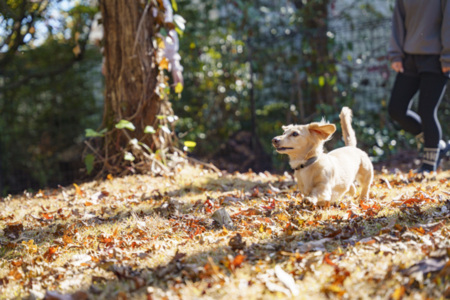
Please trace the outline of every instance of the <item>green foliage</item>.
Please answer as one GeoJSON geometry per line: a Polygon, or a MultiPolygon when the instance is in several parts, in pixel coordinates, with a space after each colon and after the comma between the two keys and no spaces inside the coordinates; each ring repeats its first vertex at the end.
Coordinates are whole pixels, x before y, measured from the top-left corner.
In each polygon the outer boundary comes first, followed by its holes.
{"type": "Polygon", "coordinates": [[[115,128],[120,129],[127,129],[131,131],[134,131],[136,129],[134,125],[130,122],[126,120],[120,120],[115,126],[115,128]]]}
{"type": "MultiPolygon", "coordinates": [[[[90,22],[97,8],[84,5],[85,1],[81,1],[76,5],[71,4],[69,9],[63,10],[61,1],[27,1],[9,1],[3,11],[12,13],[3,15],[6,21],[2,23],[0,43],[9,40],[3,47],[4,53],[0,54],[0,60],[3,64],[0,70],[0,128],[1,174],[4,179],[0,182],[2,193],[22,191],[25,187],[38,188],[48,185],[65,184],[73,182],[76,170],[80,168],[83,132],[86,127],[97,127],[100,121],[102,81],[100,71],[101,57],[98,49],[86,46],[90,22]],[[7,27],[12,24],[20,24],[23,35],[16,48],[14,33],[7,27]],[[49,18],[53,13],[52,22],[42,23],[49,18]]],[[[89,165],[89,157],[86,157],[86,165],[89,165]]],[[[92,129],[88,134],[95,134],[92,129]]]]}
{"type": "Polygon", "coordinates": [[[124,156],[124,160],[130,161],[134,161],[135,159],[135,158],[132,153],[128,152],[125,152],[124,156]]]}
{"type": "Polygon", "coordinates": [[[272,136],[279,133],[281,124],[285,123],[287,118],[294,122],[299,120],[299,108],[293,100],[301,82],[306,82],[310,89],[303,97],[306,105],[316,108],[310,87],[323,88],[326,83],[332,85],[336,84],[335,67],[333,63],[317,65],[322,69],[313,74],[308,71],[312,64],[304,57],[314,51],[303,31],[298,30],[304,27],[301,16],[304,12],[296,7],[289,1],[202,1],[202,6],[190,1],[179,1],[180,10],[188,21],[180,51],[184,67],[185,85],[181,101],[174,102],[174,108],[180,117],[179,130],[190,140],[198,141],[197,152],[201,154],[211,153],[221,143],[237,130],[252,130],[252,101],[255,102],[257,126],[256,130],[262,139],[267,151],[271,151],[270,141],[272,136]]]}
{"type": "MultiPolygon", "coordinates": [[[[177,128],[181,144],[198,155],[209,156],[237,130],[252,130],[252,113],[256,123],[256,131],[266,151],[275,154],[270,144],[271,138],[281,132],[281,125],[319,120],[324,116],[331,122],[339,123],[339,111],[344,104],[354,109],[354,124],[360,146],[371,154],[375,160],[394,154],[400,149],[414,147],[414,138],[402,131],[389,120],[386,110],[392,76],[370,90],[363,83],[371,81],[364,67],[374,60],[383,60],[384,49],[378,57],[368,50],[373,43],[376,29],[386,30],[377,23],[369,24],[371,30],[361,30],[349,8],[339,18],[348,22],[348,26],[335,29],[323,15],[329,1],[211,0],[172,0],[172,7],[184,18],[174,15],[174,24],[161,27],[161,37],[174,25],[181,37],[180,52],[184,69],[184,84],[173,87],[178,97],[173,100],[174,113],[179,116],[177,128]],[[354,35],[343,39],[343,31],[354,35]],[[327,95],[321,93],[327,90],[332,92],[327,95]]],[[[64,154],[75,145],[81,145],[85,137],[105,137],[106,130],[97,131],[101,118],[102,108],[101,56],[96,48],[86,46],[91,21],[98,8],[90,6],[88,1],[70,2],[53,0],[47,1],[24,1],[0,1],[0,96],[0,171],[3,176],[3,192],[18,191],[19,180],[29,187],[41,187],[53,183],[64,184],[65,173],[61,165],[67,162],[64,154]],[[59,11],[49,23],[50,11],[59,11]]],[[[355,10],[367,21],[385,18],[370,1],[363,1],[355,10]]],[[[447,96],[440,107],[439,115],[445,136],[449,137],[450,107],[447,96]]],[[[113,122],[113,129],[135,130],[133,123],[123,120],[113,122]]],[[[147,126],[143,133],[154,134],[159,130],[170,133],[171,129],[166,126],[147,126]]],[[[87,172],[91,173],[94,167],[93,155],[86,155],[84,161],[87,172]]],[[[158,116],[159,120],[176,121],[175,116],[158,116]]],[[[123,159],[131,161],[136,157],[130,152],[126,152],[123,159]]],[[[135,141],[137,145],[152,153],[147,145],[135,141]]],[[[338,135],[331,147],[342,145],[338,135]]],[[[80,151],[73,157],[81,161],[80,151]]],[[[171,91],[167,83],[165,92],[171,91]]]]}
{"type": "Polygon", "coordinates": [[[92,154],[87,154],[85,157],[84,161],[86,168],[87,174],[91,174],[94,168],[94,164],[95,156],[92,154]]]}
{"type": "MultiPolygon", "coordinates": [[[[63,182],[67,171],[60,165],[64,159],[60,155],[83,141],[83,132],[86,127],[94,127],[100,125],[101,95],[95,93],[101,86],[91,78],[100,77],[100,57],[96,49],[86,52],[86,59],[76,64],[65,72],[63,76],[54,76],[30,79],[28,84],[16,89],[4,90],[0,97],[0,108],[2,116],[0,123],[2,156],[3,174],[8,174],[4,188],[7,191],[15,190],[20,181],[26,181],[30,187],[40,187],[51,183],[49,179],[58,180],[63,182]]],[[[10,67],[21,68],[31,63],[47,68],[52,66],[46,65],[45,61],[49,55],[56,59],[68,50],[65,46],[58,43],[48,43],[31,52],[26,52],[10,67]]],[[[71,156],[69,160],[80,159],[80,156],[71,156]]]]}
{"type": "Polygon", "coordinates": [[[85,130],[85,136],[89,138],[90,137],[104,137],[105,134],[107,130],[106,129],[102,129],[102,130],[98,132],[92,129],[89,128],[85,130]]]}
{"type": "MultiPolygon", "coordinates": [[[[324,116],[331,122],[339,123],[338,115],[342,106],[350,106],[354,111],[354,122],[360,146],[371,154],[375,160],[383,159],[401,149],[412,147],[412,137],[400,130],[389,119],[386,108],[393,76],[388,70],[386,58],[386,47],[389,35],[388,17],[369,1],[361,1],[357,7],[344,9],[333,24],[328,16],[329,1],[220,1],[211,0],[207,1],[178,1],[181,13],[188,22],[182,39],[180,52],[184,69],[185,84],[181,100],[173,103],[176,114],[180,116],[178,128],[183,139],[197,142],[196,153],[205,157],[216,151],[218,145],[225,142],[236,130],[252,130],[252,100],[255,105],[256,131],[266,151],[275,154],[270,143],[271,138],[280,133],[282,124],[318,121],[324,116]],[[380,82],[371,83],[376,76],[384,79],[380,82]],[[371,71],[367,69],[374,64],[379,68],[371,71]]],[[[329,146],[342,145],[338,133],[334,143],[329,146]]],[[[442,110],[442,121],[449,115],[442,110]]]]}
{"type": "Polygon", "coordinates": [[[146,126],[144,130],[144,133],[148,133],[151,134],[156,133],[155,129],[151,126],[146,126]]]}

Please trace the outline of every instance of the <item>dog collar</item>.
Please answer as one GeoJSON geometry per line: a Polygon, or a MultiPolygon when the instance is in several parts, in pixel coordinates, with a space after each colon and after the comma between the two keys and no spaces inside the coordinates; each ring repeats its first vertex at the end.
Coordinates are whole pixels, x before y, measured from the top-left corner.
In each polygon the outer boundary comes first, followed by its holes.
{"type": "Polygon", "coordinates": [[[309,159],[304,163],[301,164],[295,168],[292,169],[297,170],[305,168],[309,166],[315,162],[316,162],[318,158],[319,157],[315,156],[309,159]]]}

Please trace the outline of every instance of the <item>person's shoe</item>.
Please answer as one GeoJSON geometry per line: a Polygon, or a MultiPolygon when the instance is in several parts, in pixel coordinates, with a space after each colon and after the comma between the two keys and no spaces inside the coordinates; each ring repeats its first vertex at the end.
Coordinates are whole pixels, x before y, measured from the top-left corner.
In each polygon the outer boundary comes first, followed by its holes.
{"type": "Polygon", "coordinates": [[[418,169],[414,170],[414,173],[419,174],[423,174],[428,173],[435,172],[435,170],[434,166],[428,164],[422,163],[422,164],[418,169]]]}

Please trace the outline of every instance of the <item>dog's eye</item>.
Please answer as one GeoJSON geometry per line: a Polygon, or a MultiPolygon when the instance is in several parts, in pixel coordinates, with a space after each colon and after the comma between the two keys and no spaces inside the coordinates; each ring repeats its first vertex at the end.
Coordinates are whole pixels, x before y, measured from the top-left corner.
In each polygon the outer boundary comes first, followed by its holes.
{"type": "Polygon", "coordinates": [[[299,133],[298,132],[294,132],[290,135],[294,137],[295,137],[299,135],[299,133]]]}

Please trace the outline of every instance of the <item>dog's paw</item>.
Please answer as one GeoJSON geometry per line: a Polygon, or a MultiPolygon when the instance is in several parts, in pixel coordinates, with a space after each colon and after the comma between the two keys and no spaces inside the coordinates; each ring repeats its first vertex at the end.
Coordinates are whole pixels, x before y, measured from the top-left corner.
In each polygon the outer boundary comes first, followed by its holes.
{"type": "Polygon", "coordinates": [[[312,197],[308,196],[303,199],[303,204],[310,207],[315,206],[323,208],[326,208],[330,206],[331,204],[332,203],[328,200],[320,200],[314,197],[312,197]]]}
{"type": "Polygon", "coordinates": [[[331,202],[327,200],[321,200],[323,201],[318,201],[317,203],[317,207],[318,206],[322,208],[328,208],[331,204],[331,202]]]}
{"type": "Polygon", "coordinates": [[[307,206],[313,206],[317,205],[317,198],[311,197],[305,197],[303,200],[303,204],[307,206]]]}

